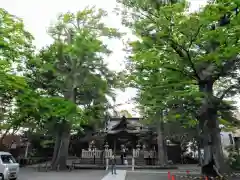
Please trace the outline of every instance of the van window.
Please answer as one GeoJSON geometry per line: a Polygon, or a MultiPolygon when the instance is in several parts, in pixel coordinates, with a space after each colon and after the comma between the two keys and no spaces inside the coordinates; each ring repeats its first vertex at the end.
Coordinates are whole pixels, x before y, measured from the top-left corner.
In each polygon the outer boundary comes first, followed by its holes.
{"type": "Polygon", "coordinates": [[[16,163],[16,161],[12,155],[1,155],[1,159],[4,164],[7,164],[16,163]]]}

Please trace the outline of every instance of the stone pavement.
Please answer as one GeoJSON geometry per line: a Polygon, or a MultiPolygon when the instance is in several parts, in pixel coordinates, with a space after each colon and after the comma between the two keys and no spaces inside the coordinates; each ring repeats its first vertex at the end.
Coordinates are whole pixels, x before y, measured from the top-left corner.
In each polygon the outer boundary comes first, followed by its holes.
{"type": "Polygon", "coordinates": [[[168,180],[168,177],[166,173],[157,173],[151,172],[151,173],[144,171],[146,172],[128,172],[125,180],[168,180]]]}
{"type": "Polygon", "coordinates": [[[127,171],[125,170],[118,170],[116,175],[111,173],[110,171],[106,176],[101,179],[102,180],[125,180],[127,171]]]}
{"type": "MultiPolygon", "coordinates": [[[[38,172],[33,168],[22,168],[21,167],[19,180],[73,180],[168,180],[168,170],[138,170],[132,171],[129,169],[126,170],[122,169],[118,169],[117,171],[117,175],[112,175],[111,172],[108,172],[104,170],[77,170],[62,172],[56,172],[52,171],[46,172],[38,172]]],[[[186,176],[185,167],[184,169],[178,170],[169,170],[171,173],[171,175],[178,175],[178,176],[177,180],[179,180],[180,175],[181,176],[186,176]]],[[[190,175],[198,175],[201,173],[196,171],[194,173],[193,168],[190,172],[190,175]]],[[[239,180],[239,176],[238,178],[229,178],[229,180],[239,180]]]]}
{"type": "Polygon", "coordinates": [[[141,170],[137,171],[125,170],[117,170],[117,175],[112,175],[111,172],[107,172],[103,170],[76,170],[69,172],[68,171],[64,172],[53,172],[55,171],[47,172],[38,172],[36,171],[32,168],[22,168],[21,167],[19,180],[72,180],[167,180],[167,171],[161,171],[141,170]]]}
{"type": "Polygon", "coordinates": [[[70,171],[62,172],[53,172],[55,171],[49,172],[37,172],[32,168],[21,168],[20,171],[19,179],[17,180],[100,180],[106,175],[106,171],[100,170],[80,170],[74,171],[68,172],[70,171]]]}

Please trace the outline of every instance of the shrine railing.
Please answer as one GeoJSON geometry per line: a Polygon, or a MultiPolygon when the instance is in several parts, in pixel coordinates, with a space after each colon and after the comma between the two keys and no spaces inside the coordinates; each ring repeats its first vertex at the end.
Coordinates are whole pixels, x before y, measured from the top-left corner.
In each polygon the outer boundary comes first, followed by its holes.
{"type": "Polygon", "coordinates": [[[112,157],[112,149],[108,149],[106,150],[89,150],[91,151],[87,150],[82,150],[81,157],[84,158],[90,158],[88,159],[95,158],[102,158],[104,154],[105,159],[106,158],[108,158],[112,157]]]}
{"type": "Polygon", "coordinates": [[[134,158],[138,158],[140,155],[140,150],[138,149],[133,149],[133,156],[134,158]]]}
{"type": "Polygon", "coordinates": [[[111,158],[112,156],[112,149],[109,149],[104,151],[105,152],[104,156],[105,154],[105,158],[111,158]]]}
{"type": "Polygon", "coordinates": [[[140,156],[144,158],[144,159],[151,158],[156,158],[157,154],[157,152],[155,151],[150,151],[135,149],[134,148],[132,154],[134,158],[139,158],[140,156]]]}
{"type": "Polygon", "coordinates": [[[84,158],[100,158],[102,153],[102,150],[95,150],[91,151],[87,150],[82,150],[81,157],[84,158]]]}
{"type": "Polygon", "coordinates": [[[144,151],[144,159],[151,158],[155,158],[157,155],[156,151],[144,151]]]}

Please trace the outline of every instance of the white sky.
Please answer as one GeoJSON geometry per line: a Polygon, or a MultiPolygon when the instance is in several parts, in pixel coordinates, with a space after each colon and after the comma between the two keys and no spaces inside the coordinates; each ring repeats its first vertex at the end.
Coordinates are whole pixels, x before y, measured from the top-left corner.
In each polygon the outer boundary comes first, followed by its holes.
{"type": "MultiPolygon", "coordinates": [[[[47,35],[46,31],[52,21],[56,19],[56,16],[60,13],[69,11],[74,12],[80,10],[89,5],[90,6],[94,5],[98,8],[101,8],[108,11],[109,15],[106,19],[106,22],[109,26],[121,29],[123,29],[120,18],[115,15],[113,11],[116,6],[115,0],[1,0],[0,7],[6,9],[10,13],[15,15],[23,19],[25,26],[28,31],[32,33],[35,38],[34,43],[38,49],[52,42],[51,38],[47,35]]],[[[110,68],[116,69],[116,70],[122,67],[124,57],[124,53],[122,50],[124,46],[121,40],[112,40],[109,44],[114,53],[106,60],[109,64],[110,68]]],[[[116,104],[123,104],[132,98],[137,93],[132,89],[128,89],[124,92],[119,92],[117,97],[116,104]]],[[[191,9],[194,10],[198,9],[200,5],[204,5],[206,2],[206,0],[190,0],[192,4],[191,9]]],[[[134,104],[129,103],[122,106],[119,106],[119,110],[127,110],[134,115],[134,104]]]]}

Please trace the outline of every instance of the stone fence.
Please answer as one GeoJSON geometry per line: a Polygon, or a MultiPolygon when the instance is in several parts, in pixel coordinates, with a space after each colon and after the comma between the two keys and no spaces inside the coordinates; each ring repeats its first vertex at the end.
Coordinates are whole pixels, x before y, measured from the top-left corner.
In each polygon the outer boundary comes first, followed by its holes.
{"type": "MultiPolygon", "coordinates": [[[[91,159],[93,158],[94,160],[99,158],[100,159],[105,159],[106,170],[108,170],[109,166],[109,162],[113,154],[112,149],[98,150],[94,149],[96,150],[82,150],[81,158],[82,157],[84,159],[91,159]]],[[[135,166],[135,159],[141,158],[148,159],[152,159],[156,158],[157,153],[155,152],[157,151],[145,151],[138,149],[133,149],[132,152],[132,170],[134,170],[135,166]]]]}
{"type": "Polygon", "coordinates": [[[81,157],[84,158],[90,159],[91,158],[101,158],[101,155],[103,151],[101,150],[96,150],[90,151],[86,150],[82,150],[81,157]]]}
{"type": "MultiPolygon", "coordinates": [[[[110,158],[112,155],[112,149],[109,149],[105,150],[82,150],[81,157],[84,158],[90,159],[91,158],[101,158],[105,157],[106,158],[110,158]]],[[[133,158],[139,158],[141,153],[142,154],[143,154],[144,159],[151,158],[155,158],[157,155],[156,151],[143,151],[138,149],[134,149],[133,148],[132,153],[133,158]]]]}

